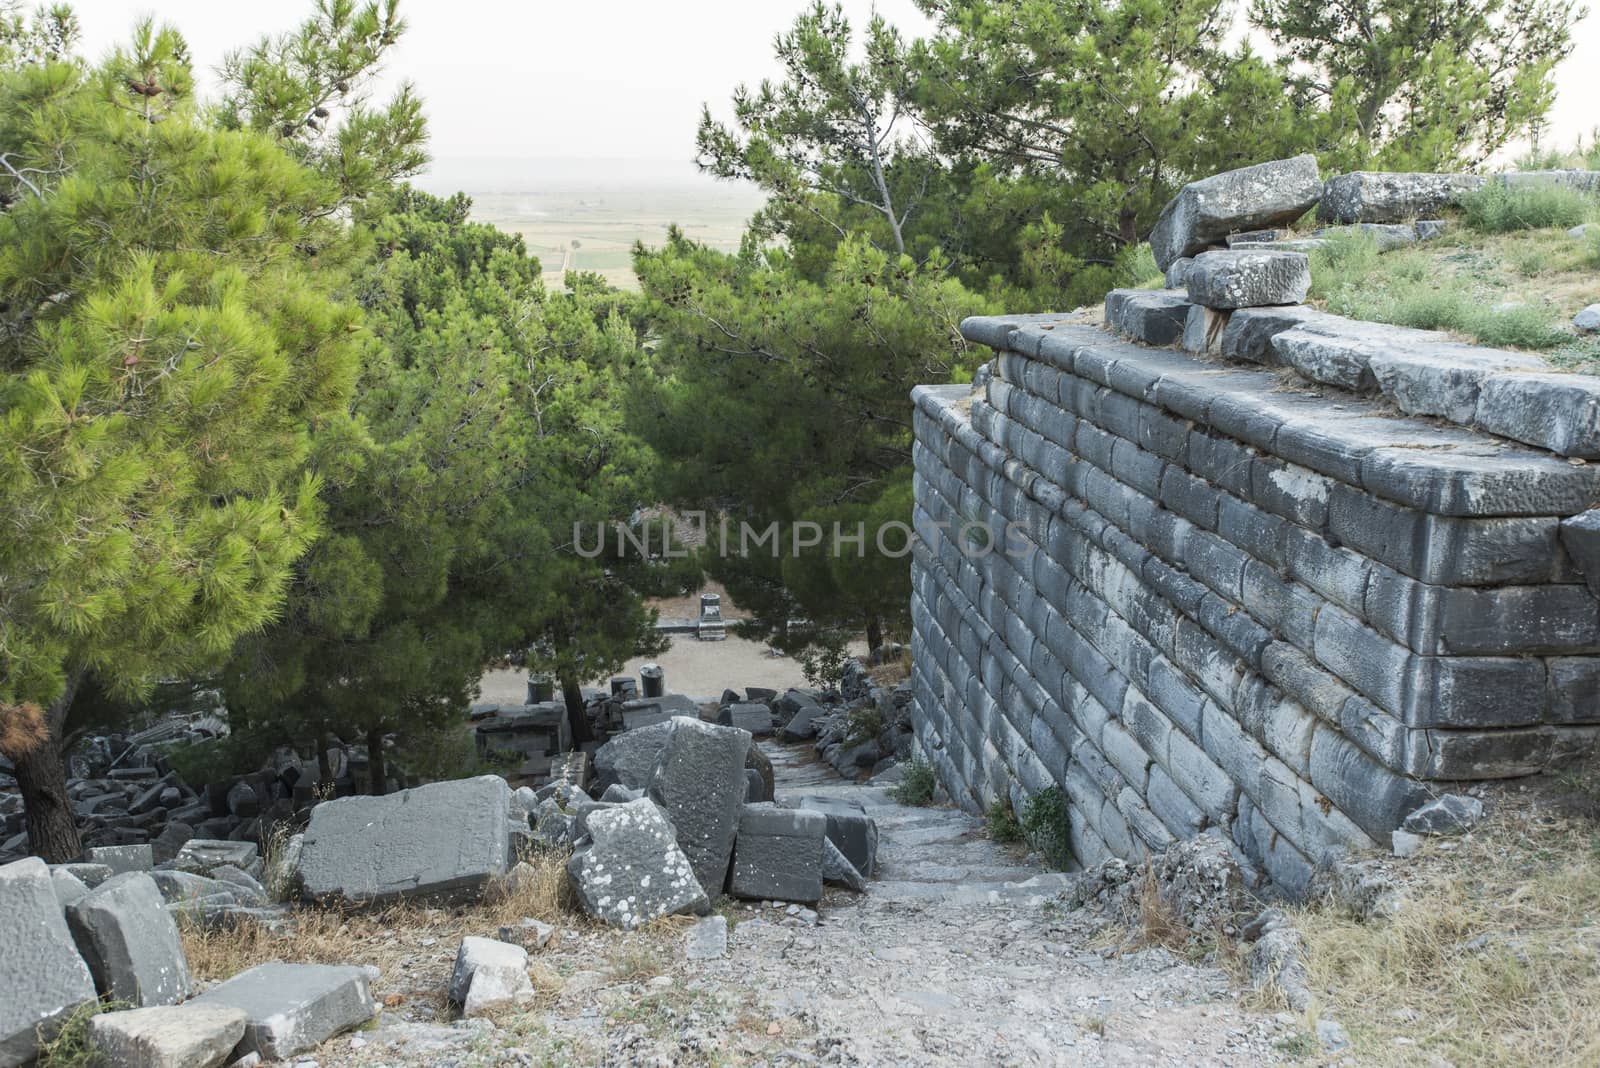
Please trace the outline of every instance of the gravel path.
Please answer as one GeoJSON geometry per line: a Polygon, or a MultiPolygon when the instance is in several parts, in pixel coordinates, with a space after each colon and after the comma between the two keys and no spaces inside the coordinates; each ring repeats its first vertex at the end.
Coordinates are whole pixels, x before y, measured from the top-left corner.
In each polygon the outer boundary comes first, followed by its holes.
{"type": "Polygon", "coordinates": [[[536,959],[550,996],[535,1011],[506,1019],[442,1025],[405,1010],[387,1014],[375,1030],[330,1041],[318,1054],[321,1064],[400,1065],[536,1064],[655,1065],[700,1064],[979,1065],[1257,1065],[1281,1061],[1272,1043],[1290,1030],[1283,1020],[1243,1010],[1225,972],[1183,961],[1163,948],[1116,954],[1103,920],[1085,911],[1066,911],[1057,895],[1071,877],[1030,866],[1017,852],[987,840],[981,822],[957,810],[898,806],[881,788],[844,782],[803,747],[770,746],[780,798],[822,794],[859,801],[877,819],[880,831],[879,871],[865,896],[829,889],[817,921],[760,904],[732,906],[729,955],[705,962],[684,959],[682,930],[669,927],[635,935],[579,925],[536,959]]]}

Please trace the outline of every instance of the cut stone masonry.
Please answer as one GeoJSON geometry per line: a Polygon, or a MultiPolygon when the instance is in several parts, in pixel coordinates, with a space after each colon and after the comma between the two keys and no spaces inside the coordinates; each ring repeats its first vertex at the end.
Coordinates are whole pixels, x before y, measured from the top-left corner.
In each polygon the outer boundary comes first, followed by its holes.
{"type": "Polygon", "coordinates": [[[1228,307],[1300,297],[1293,261],[1265,259],[1272,281],[1218,284],[1196,270],[1210,258],[1224,273],[1254,266],[1237,252],[1205,252],[1177,239],[1171,249],[1196,256],[1183,290],[1120,290],[1107,296],[1103,327],[1078,316],[992,316],[965,321],[963,335],[998,352],[973,386],[929,386],[915,390],[914,724],[918,746],[953,799],[970,810],[1012,804],[1054,786],[1066,793],[1077,860],[1138,859],[1200,832],[1220,836],[1253,880],[1299,894],[1330,855],[1376,846],[1448,781],[1524,776],[1592,752],[1600,726],[1600,609],[1588,569],[1600,556],[1600,468],[1571,458],[1600,457],[1600,379],[1553,373],[1534,356],[1467,346],[1440,334],[1349,321],[1304,306],[1228,307]]]}

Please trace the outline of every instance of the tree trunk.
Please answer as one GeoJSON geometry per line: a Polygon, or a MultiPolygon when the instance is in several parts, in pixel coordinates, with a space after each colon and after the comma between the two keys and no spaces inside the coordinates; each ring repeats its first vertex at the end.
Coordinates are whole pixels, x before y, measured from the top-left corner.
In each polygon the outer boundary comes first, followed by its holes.
{"type": "Polygon", "coordinates": [[[574,748],[595,740],[586,712],[580,684],[576,675],[569,668],[560,672],[560,681],[574,748]]]}
{"type": "Polygon", "coordinates": [[[66,769],[60,746],[69,710],[84,675],[80,668],[70,676],[62,694],[51,706],[46,715],[48,733],[44,743],[14,761],[15,773],[25,806],[25,824],[31,851],[50,863],[70,863],[80,858],[82,847],[76,819],[66,792],[66,769]]]}
{"type": "Polygon", "coordinates": [[[384,732],[379,728],[373,728],[367,732],[366,738],[368,751],[369,793],[373,795],[384,795],[387,791],[387,776],[383,744],[384,732]]]}
{"type": "Polygon", "coordinates": [[[884,637],[881,618],[875,614],[868,618],[866,626],[866,637],[870,652],[875,652],[884,645],[884,637]]]}

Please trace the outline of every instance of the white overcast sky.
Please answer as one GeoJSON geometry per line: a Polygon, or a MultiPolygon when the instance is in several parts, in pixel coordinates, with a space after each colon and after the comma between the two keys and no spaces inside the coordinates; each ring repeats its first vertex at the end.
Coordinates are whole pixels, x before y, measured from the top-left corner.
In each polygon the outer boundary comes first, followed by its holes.
{"type": "MultiPolygon", "coordinates": [[[[435,156],[444,161],[473,157],[687,161],[692,156],[695,127],[703,100],[723,109],[735,85],[775,73],[771,38],[790,22],[804,0],[411,0],[401,4],[411,29],[388,65],[387,77],[412,79],[427,102],[435,156]]],[[[233,0],[75,0],[91,56],[122,40],[140,12],[153,14],[184,32],[203,79],[228,49],[296,24],[310,8],[309,2],[245,3],[233,0]]],[[[1600,15],[1578,24],[1576,50],[1558,74],[1559,94],[1553,118],[1552,143],[1564,147],[1600,123],[1600,15]]],[[[911,37],[927,26],[909,0],[843,0],[852,20],[864,23],[874,7],[911,37]]]]}

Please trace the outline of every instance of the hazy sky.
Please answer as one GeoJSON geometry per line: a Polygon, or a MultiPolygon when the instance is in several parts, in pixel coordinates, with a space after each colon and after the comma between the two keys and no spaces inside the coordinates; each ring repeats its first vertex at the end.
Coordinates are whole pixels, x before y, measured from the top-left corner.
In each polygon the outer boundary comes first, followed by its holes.
{"type": "MultiPolygon", "coordinates": [[[[435,155],[442,159],[482,156],[497,157],[688,160],[702,101],[724,108],[734,86],[774,73],[770,41],[793,17],[805,0],[457,0],[412,0],[401,5],[411,29],[389,64],[388,77],[414,80],[427,102],[435,155]]],[[[266,32],[291,28],[309,9],[309,3],[283,0],[273,5],[236,0],[75,0],[91,55],[120,40],[141,10],[176,24],[187,38],[203,76],[227,50],[266,32]]],[[[1578,25],[1576,50],[1559,73],[1560,90],[1553,119],[1555,143],[1565,146],[1600,121],[1593,105],[1600,96],[1600,19],[1599,15],[1578,25]]],[[[876,0],[876,8],[911,37],[926,25],[910,0],[876,0]]],[[[864,22],[874,6],[873,0],[843,0],[854,21],[864,22]]]]}

